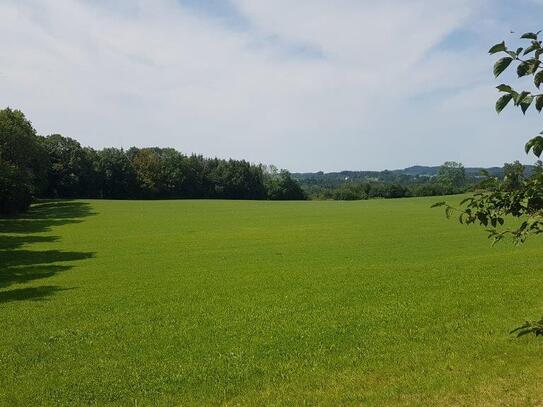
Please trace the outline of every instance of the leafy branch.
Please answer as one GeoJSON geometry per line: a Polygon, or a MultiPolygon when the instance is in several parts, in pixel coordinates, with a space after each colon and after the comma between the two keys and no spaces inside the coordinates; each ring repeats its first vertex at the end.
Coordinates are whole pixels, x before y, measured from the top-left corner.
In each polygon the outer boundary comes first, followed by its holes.
{"type": "MultiPolygon", "coordinates": [[[[514,51],[509,49],[504,41],[491,47],[489,51],[490,55],[501,53],[508,55],[499,59],[494,65],[493,71],[496,78],[509,68],[514,61],[519,62],[516,71],[518,78],[533,75],[533,82],[535,87],[539,90],[543,81],[543,67],[541,59],[543,52],[542,42],[539,38],[540,31],[533,33],[525,33],[520,37],[531,42],[526,48],[520,47],[514,51]],[[528,57],[528,59],[524,59],[519,56],[528,57]]],[[[496,101],[496,110],[499,114],[511,101],[525,114],[533,103],[537,111],[541,113],[543,109],[543,93],[534,93],[529,90],[517,91],[509,85],[503,84],[497,86],[498,91],[505,93],[496,101]]],[[[543,151],[543,137],[537,136],[529,141],[526,145],[525,149],[527,153],[531,150],[539,158],[543,151]]]]}
{"type": "Polygon", "coordinates": [[[445,202],[437,202],[431,207],[445,207],[445,214],[449,219],[454,213],[458,214],[458,221],[463,224],[478,224],[485,227],[494,244],[506,237],[512,237],[516,244],[522,244],[529,235],[535,235],[543,233],[543,164],[539,161],[530,177],[525,177],[525,169],[520,163],[505,166],[505,178],[501,180],[495,177],[487,177],[480,185],[481,191],[461,201],[458,208],[445,202]],[[498,230],[505,225],[506,217],[513,217],[523,219],[517,228],[498,230]]]}
{"type": "MultiPolygon", "coordinates": [[[[478,192],[462,201],[457,208],[445,202],[438,202],[432,207],[444,207],[446,217],[458,215],[458,221],[463,224],[478,224],[485,227],[493,244],[509,236],[517,244],[523,243],[529,235],[537,235],[543,233],[543,164],[538,161],[533,173],[526,177],[524,167],[520,163],[506,164],[504,180],[488,176],[481,186],[482,192],[478,192]],[[516,217],[521,224],[514,228],[504,228],[505,221],[516,217]]],[[[511,50],[504,41],[491,47],[489,51],[490,55],[505,54],[494,64],[493,71],[496,78],[516,63],[517,78],[532,76],[533,86],[539,90],[543,82],[543,66],[542,62],[543,48],[538,32],[524,33],[520,38],[529,42],[527,46],[511,50]]],[[[543,109],[543,93],[530,90],[515,90],[511,85],[501,84],[496,87],[501,94],[495,105],[497,113],[502,112],[511,102],[525,114],[532,104],[540,114],[543,109]]],[[[543,318],[535,322],[529,321],[510,332],[521,336],[529,334],[543,335],[543,318]]],[[[525,153],[532,153],[539,158],[543,152],[543,132],[529,140],[525,145],[525,153]]]]}

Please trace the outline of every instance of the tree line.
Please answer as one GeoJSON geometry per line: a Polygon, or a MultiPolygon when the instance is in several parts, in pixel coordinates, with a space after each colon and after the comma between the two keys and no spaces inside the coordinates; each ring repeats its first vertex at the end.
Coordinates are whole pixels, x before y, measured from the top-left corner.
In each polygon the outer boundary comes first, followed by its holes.
{"type": "Polygon", "coordinates": [[[360,181],[346,182],[341,185],[333,187],[312,186],[308,187],[304,186],[304,189],[311,199],[348,200],[389,199],[411,197],[448,195],[453,193],[451,190],[435,182],[427,182],[409,185],[396,183],[387,183],[380,181],[368,180],[370,181],[360,181]]]}
{"type": "Polygon", "coordinates": [[[447,162],[441,166],[435,176],[410,175],[387,171],[365,174],[359,178],[341,177],[341,172],[332,177],[318,173],[304,177],[300,173],[293,176],[286,170],[278,170],[272,166],[256,165],[243,160],[208,158],[198,155],[186,155],[172,148],[104,148],[100,150],[82,146],[74,139],[57,134],[42,136],[38,135],[30,122],[21,111],[8,109],[0,110],[0,214],[12,214],[26,210],[34,198],[95,198],[118,199],[219,199],[282,200],[324,199],[343,200],[361,200],[377,198],[389,199],[418,196],[439,196],[465,192],[476,185],[480,180],[472,176],[468,177],[462,163],[447,162]]]}
{"type": "Polygon", "coordinates": [[[438,170],[436,176],[412,175],[389,171],[361,173],[357,179],[349,176],[338,178],[341,173],[327,175],[318,173],[307,177],[296,173],[294,176],[311,199],[354,200],[361,200],[378,198],[387,199],[410,197],[433,196],[449,195],[462,193],[479,185],[481,177],[467,176],[464,166],[460,163],[450,161],[443,164],[438,170]]]}
{"type": "Polygon", "coordinates": [[[0,214],[12,214],[26,210],[34,198],[97,198],[120,199],[181,199],[185,198],[275,200],[304,200],[307,196],[288,171],[249,163],[244,160],[206,158],[200,155],[185,155],[172,148],[131,148],[127,150],[116,148],[95,149],[81,146],[77,140],[57,134],[42,136],[38,135],[30,122],[21,111],[8,108],[0,111],[0,214]]]}

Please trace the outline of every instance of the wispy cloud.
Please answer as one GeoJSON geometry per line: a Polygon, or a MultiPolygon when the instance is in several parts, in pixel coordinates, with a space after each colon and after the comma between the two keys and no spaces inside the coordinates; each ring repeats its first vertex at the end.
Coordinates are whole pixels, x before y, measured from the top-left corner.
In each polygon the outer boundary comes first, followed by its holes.
{"type": "MultiPolygon", "coordinates": [[[[463,160],[470,164],[491,164],[520,157],[521,146],[518,137],[508,142],[507,127],[497,127],[488,91],[494,84],[489,74],[492,61],[485,55],[490,41],[500,39],[503,19],[498,10],[495,14],[482,13],[490,1],[447,0],[379,1],[337,0],[263,1],[243,0],[194,2],[188,0],[88,1],[64,0],[5,1],[0,4],[0,51],[7,56],[0,64],[0,104],[24,109],[41,133],[60,132],[93,146],[163,145],[176,147],[184,151],[273,163],[295,170],[399,167],[416,163],[438,163],[447,159],[463,160]],[[505,143],[489,157],[484,145],[497,137],[505,143]],[[476,137],[482,141],[475,151],[457,147],[476,137]]],[[[510,122],[527,130],[535,122],[511,116],[510,122]]]]}

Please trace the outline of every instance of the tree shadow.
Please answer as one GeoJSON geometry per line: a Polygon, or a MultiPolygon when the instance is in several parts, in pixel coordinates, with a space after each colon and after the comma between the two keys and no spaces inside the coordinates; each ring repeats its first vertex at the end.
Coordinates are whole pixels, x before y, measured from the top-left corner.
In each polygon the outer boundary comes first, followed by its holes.
{"type": "Polygon", "coordinates": [[[26,244],[38,243],[51,242],[57,241],[59,237],[53,236],[30,236],[4,235],[0,235],[0,251],[4,251],[13,250],[17,248],[26,244]]]}
{"type": "Polygon", "coordinates": [[[93,257],[95,253],[87,252],[71,252],[56,250],[31,250],[32,244],[41,243],[54,243],[59,241],[59,236],[50,236],[32,235],[36,233],[49,232],[55,227],[73,223],[83,222],[83,218],[94,215],[88,203],[64,200],[41,201],[33,206],[28,212],[16,217],[0,218],[0,291],[0,303],[25,300],[43,300],[58,292],[67,289],[50,285],[35,287],[7,289],[12,285],[29,283],[35,280],[49,278],[60,272],[66,271],[74,267],[73,262],[93,257]]]}
{"type": "Polygon", "coordinates": [[[36,219],[43,220],[52,219],[57,220],[82,218],[93,214],[88,203],[84,202],[69,200],[43,200],[38,203],[33,205],[30,210],[23,215],[17,218],[30,219],[36,219]]]}
{"type": "Polygon", "coordinates": [[[65,200],[60,201],[48,200],[35,204],[25,213],[12,217],[0,217],[0,234],[13,233],[21,234],[46,232],[51,230],[51,228],[67,224],[80,223],[84,221],[81,219],[95,214],[91,209],[89,204],[84,202],[65,200]]]}
{"type": "Polygon", "coordinates": [[[0,304],[15,301],[19,301],[24,300],[29,301],[43,301],[48,297],[58,292],[64,291],[71,290],[71,288],[62,288],[58,286],[42,286],[36,287],[14,289],[7,291],[0,291],[0,304]]]}

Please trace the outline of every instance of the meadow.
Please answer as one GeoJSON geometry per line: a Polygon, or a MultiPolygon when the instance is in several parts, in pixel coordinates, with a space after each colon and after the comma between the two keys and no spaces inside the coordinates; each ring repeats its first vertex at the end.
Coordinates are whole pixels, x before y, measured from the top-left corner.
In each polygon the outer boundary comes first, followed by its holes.
{"type": "Polygon", "coordinates": [[[184,201],[42,201],[21,217],[0,220],[0,406],[68,405],[333,405],[396,406],[447,405],[455,406],[536,405],[542,402],[543,365],[541,359],[543,340],[529,336],[517,339],[507,333],[510,329],[543,313],[542,243],[535,237],[521,248],[504,242],[492,248],[483,230],[444,219],[443,211],[429,208],[439,197],[350,202],[184,201]]]}

